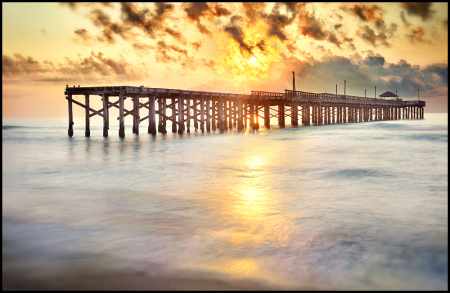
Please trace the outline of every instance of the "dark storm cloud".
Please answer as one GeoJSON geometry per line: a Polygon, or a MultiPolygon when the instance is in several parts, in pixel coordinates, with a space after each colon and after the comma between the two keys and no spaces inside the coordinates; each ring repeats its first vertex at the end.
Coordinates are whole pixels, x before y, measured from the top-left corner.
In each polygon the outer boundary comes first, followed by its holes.
{"type": "Polygon", "coordinates": [[[367,5],[354,4],[353,6],[349,8],[345,7],[345,6],[341,8],[345,11],[348,11],[359,17],[362,21],[367,22],[380,23],[384,20],[382,18],[385,12],[383,9],[376,5],[375,4],[367,5]]]}
{"type": "Polygon", "coordinates": [[[334,34],[330,34],[328,40],[329,41],[334,44],[338,47],[340,48],[341,42],[338,40],[334,34]]]}
{"type": "MultiPolygon", "coordinates": [[[[137,28],[145,33],[149,37],[154,39],[156,37],[156,33],[168,34],[178,41],[184,43],[185,41],[180,32],[164,25],[164,21],[170,13],[174,9],[174,5],[161,2],[156,2],[153,10],[146,7],[142,7],[132,3],[120,3],[121,20],[117,22],[113,22],[110,17],[103,9],[99,9],[98,3],[87,3],[82,5],[90,9],[88,16],[89,18],[95,26],[102,28],[101,34],[97,38],[98,41],[111,44],[115,44],[117,36],[119,36],[126,41],[133,39],[131,31],[133,28],[137,28]]],[[[80,34],[79,30],[78,37],[83,38],[84,36],[80,34]]],[[[77,3],[74,7],[78,7],[77,3]]],[[[113,7],[110,3],[109,6],[113,7]]]]}
{"type": "Polygon", "coordinates": [[[246,20],[251,23],[255,21],[260,18],[263,18],[265,14],[264,10],[267,5],[265,2],[243,2],[242,4],[243,6],[246,20]]]}
{"type": "Polygon", "coordinates": [[[306,15],[304,18],[305,23],[299,27],[301,32],[304,36],[308,36],[317,40],[323,40],[327,37],[327,33],[325,29],[324,29],[319,21],[313,16],[306,15]]]}
{"type": "Polygon", "coordinates": [[[176,31],[169,27],[166,27],[164,31],[173,37],[173,38],[182,43],[186,43],[186,42],[182,34],[178,31],[176,31]]]}
{"type": "Polygon", "coordinates": [[[215,3],[215,4],[212,10],[211,11],[212,14],[217,17],[226,16],[232,15],[231,14],[231,12],[227,9],[226,8],[219,5],[220,4],[215,3]]]}
{"type": "Polygon", "coordinates": [[[190,3],[183,3],[183,7],[186,14],[189,19],[197,24],[197,27],[200,33],[208,35],[211,35],[211,33],[204,24],[201,23],[201,19],[207,17],[213,18],[216,17],[228,16],[232,13],[224,7],[216,3],[212,4],[211,5],[205,2],[192,2],[190,3]]]}
{"type": "Polygon", "coordinates": [[[241,49],[246,51],[251,54],[252,54],[252,46],[249,45],[244,42],[244,34],[241,27],[239,26],[238,21],[242,20],[242,16],[235,16],[231,17],[230,22],[224,27],[224,31],[228,33],[239,45],[241,49]]]}
{"type": "Polygon", "coordinates": [[[394,33],[397,29],[397,25],[395,23],[391,23],[391,24],[390,28],[386,28],[380,29],[378,34],[371,28],[367,25],[365,25],[362,29],[362,31],[357,30],[357,35],[363,39],[365,41],[371,44],[375,47],[379,45],[381,45],[385,47],[389,47],[391,46],[388,40],[392,37],[394,33]]]}
{"type": "Polygon", "coordinates": [[[110,16],[105,13],[99,9],[95,9],[90,12],[89,17],[95,26],[103,28],[102,34],[96,38],[101,42],[105,42],[110,44],[114,44],[116,40],[114,35],[120,35],[123,39],[127,40],[127,33],[129,30],[129,28],[119,23],[112,23],[110,16]]]}
{"type": "Polygon", "coordinates": [[[410,16],[417,16],[421,17],[423,21],[425,21],[431,18],[436,11],[430,9],[432,4],[431,2],[404,2],[400,4],[402,5],[402,6],[410,16]]]}
{"type": "Polygon", "coordinates": [[[185,3],[186,8],[185,6],[184,10],[186,13],[189,19],[193,21],[199,21],[200,17],[204,16],[209,9],[208,3],[204,2],[193,2],[191,3],[185,3]]]}
{"type": "Polygon", "coordinates": [[[132,3],[121,3],[121,10],[123,22],[125,23],[139,28],[152,38],[155,38],[155,31],[160,29],[167,13],[173,9],[173,5],[160,2],[155,2],[156,7],[154,11],[150,12],[148,8],[143,8],[141,9],[136,5],[132,3]]]}
{"type": "Polygon", "coordinates": [[[288,40],[284,32],[284,28],[289,25],[293,23],[296,18],[298,13],[297,10],[297,3],[289,2],[277,2],[274,6],[270,14],[265,17],[266,21],[269,25],[268,35],[278,37],[282,41],[288,40]],[[287,12],[292,14],[290,17],[281,13],[280,14],[280,10],[283,5],[287,12]]]}
{"type": "Polygon", "coordinates": [[[351,95],[364,95],[364,89],[368,90],[368,96],[370,96],[369,91],[373,91],[375,85],[378,92],[398,90],[399,95],[407,98],[417,96],[417,88],[426,89],[429,96],[448,91],[448,64],[436,64],[427,66],[422,69],[418,66],[414,66],[404,60],[396,64],[386,62],[384,57],[378,54],[374,55],[372,51],[360,62],[352,61],[346,57],[335,56],[329,57],[321,61],[315,60],[312,64],[304,63],[301,68],[296,70],[300,81],[298,85],[306,91],[323,91],[327,88],[329,92],[334,92],[335,84],[342,84],[345,79],[347,82],[347,93],[351,95]]]}
{"type": "Polygon", "coordinates": [[[378,54],[377,56],[368,56],[363,60],[363,64],[365,64],[370,67],[379,67],[383,66],[385,62],[385,58],[378,54]]]}
{"type": "Polygon", "coordinates": [[[441,82],[446,85],[448,85],[448,65],[446,64],[433,64],[428,66],[423,70],[421,70],[425,73],[432,75],[434,75],[434,74],[439,77],[441,82]]]}
{"type": "Polygon", "coordinates": [[[245,50],[249,53],[251,54],[252,47],[246,44],[243,39],[244,37],[244,35],[242,30],[239,25],[234,24],[230,24],[224,27],[224,31],[230,34],[230,35],[239,45],[241,49],[245,50]]]}

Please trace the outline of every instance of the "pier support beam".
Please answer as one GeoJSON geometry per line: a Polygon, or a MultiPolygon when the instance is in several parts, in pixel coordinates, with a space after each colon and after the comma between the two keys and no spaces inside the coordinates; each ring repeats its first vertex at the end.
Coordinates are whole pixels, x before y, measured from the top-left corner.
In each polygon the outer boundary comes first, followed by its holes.
{"type": "Polygon", "coordinates": [[[104,113],[103,122],[103,137],[108,137],[109,121],[108,101],[108,96],[105,94],[102,95],[103,107],[103,115],[104,113]]]}
{"type": "Polygon", "coordinates": [[[72,101],[72,96],[70,93],[68,96],[69,99],[68,100],[69,124],[68,132],[68,136],[71,137],[73,136],[73,123],[74,125],[73,118],[72,101]]]}
{"type": "Polygon", "coordinates": [[[158,109],[159,113],[158,118],[158,129],[157,127],[158,132],[161,132],[162,126],[162,117],[161,112],[162,114],[162,105],[161,98],[160,98],[156,101],[158,101],[158,109]]]}
{"type": "Polygon", "coordinates": [[[206,101],[206,131],[209,132],[210,132],[211,128],[211,124],[210,126],[211,121],[210,102],[211,102],[208,98],[206,101]]]}
{"type": "Polygon", "coordinates": [[[200,127],[201,132],[204,133],[205,129],[205,100],[202,92],[202,96],[200,101],[201,105],[200,110],[201,114],[199,115],[201,116],[200,127]]]}
{"type": "Polygon", "coordinates": [[[234,118],[233,122],[233,126],[236,130],[237,129],[238,121],[238,101],[234,100],[236,101],[233,101],[234,118]]]}
{"type": "Polygon", "coordinates": [[[244,112],[244,126],[246,130],[248,126],[248,111],[249,103],[245,102],[243,102],[244,112]]]}
{"type": "MultiPolygon", "coordinates": [[[[197,99],[193,97],[192,96],[193,105],[194,125],[195,131],[197,131],[199,127],[198,118],[198,114],[197,99]]],[[[189,102],[190,104],[190,101],[189,102]]]]}
{"type": "Polygon", "coordinates": [[[181,96],[178,99],[178,132],[179,134],[183,134],[184,130],[184,120],[183,109],[184,111],[183,100],[181,96]]]}
{"type": "Polygon", "coordinates": [[[281,128],[284,128],[285,126],[285,104],[283,102],[280,102],[279,106],[278,104],[278,123],[281,128]]]}
{"type": "Polygon", "coordinates": [[[153,96],[149,98],[149,122],[148,133],[154,135],[156,135],[156,128],[155,113],[156,115],[155,106],[155,96],[153,96]]]}
{"type": "Polygon", "coordinates": [[[220,132],[224,132],[224,108],[223,101],[222,97],[220,97],[218,103],[219,101],[219,114],[218,123],[217,127],[219,128],[220,132]]]}
{"type": "Polygon", "coordinates": [[[242,100],[239,100],[238,105],[238,116],[237,127],[238,131],[242,131],[244,129],[244,125],[243,121],[244,119],[243,115],[242,102],[243,104],[242,100]]]}
{"type": "Polygon", "coordinates": [[[139,97],[133,97],[133,133],[139,134],[139,124],[140,120],[139,111],[140,107],[139,106],[139,97]]]}
{"type": "Polygon", "coordinates": [[[297,104],[293,104],[291,107],[291,125],[294,126],[298,126],[298,106],[297,104]]]}
{"type": "Polygon", "coordinates": [[[259,115],[258,117],[259,111],[259,105],[258,100],[254,100],[253,107],[254,115],[253,128],[254,130],[258,130],[259,128],[259,115]]]}
{"type": "Polygon", "coordinates": [[[85,137],[90,137],[90,121],[89,104],[89,94],[85,94],[85,107],[86,105],[85,112],[85,137]]]}
{"type": "MultiPolygon", "coordinates": [[[[182,99],[185,100],[186,100],[186,132],[189,133],[190,133],[190,119],[191,121],[190,108],[191,110],[190,103],[191,103],[190,99],[182,99]]],[[[195,100],[194,102],[194,107],[195,105],[195,100]]],[[[183,105],[183,101],[182,102],[183,105]]],[[[195,111],[194,112],[195,114],[195,111]]]]}
{"type": "Polygon", "coordinates": [[[119,137],[123,138],[125,136],[124,125],[124,96],[122,92],[119,95],[119,137]]]}
{"type": "Polygon", "coordinates": [[[161,133],[165,134],[167,133],[166,124],[166,99],[164,98],[159,98],[159,109],[160,113],[162,112],[162,116],[161,113],[159,116],[160,125],[158,127],[159,129],[157,130],[161,133]]]}
{"type": "Polygon", "coordinates": [[[177,131],[176,113],[176,105],[175,98],[172,98],[171,101],[172,118],[172,133],[176,133],[177,131]]]}
{"type": "Polygon", "coordinates": [[[229,112],[228,116],[229,120],[228,123],[228,127],[230,130],[233,129],[233,120],[234,114],[233,115],[234,110],[233,107],[232,102],[233,101],[229,100],[228,111],[229,112]]]}
{"type": "Polygon", "coordinates": [[[266,129],[270,129],[270,101],[266,101],[265,103],[264,112],[264,124],[266,128],[266,129]]]}
{"type": "Polygon", "coordinates": [[[212,109],[211,107],[212,114],[211,119],[212,117],[212,122],[211,126],[213,131],[215,131],[217,129],[216,124],[216,109],[217,105],[215,104],[217,104],[215,100],[212,100],[212,109]]]}

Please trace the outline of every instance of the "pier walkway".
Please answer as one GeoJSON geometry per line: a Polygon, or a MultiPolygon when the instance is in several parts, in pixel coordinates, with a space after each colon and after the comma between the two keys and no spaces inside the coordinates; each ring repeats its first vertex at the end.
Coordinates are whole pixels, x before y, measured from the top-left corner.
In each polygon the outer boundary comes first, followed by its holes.
{"type": "Polygon", "coordinates": [[[226,130],[236,128],[241,131],[247,128],[259,129],[259,118],[263,119],[265,128],[270,129],[270,118],[277,117],[279,126],[284,128],[286,117],[290,117],[292,126],[298,126],[300,117],[302,125],[314,125],[403,119],[423,119],[424,113],[425,101],[416,100],[412,101],[404,101],[395,98],[391,100],[324,93],[316,93],[288,90],[283,93],[277,92],[252,91],[251,95],[214,92],[192,91],[187,90],[126,86],[98,87],[66,87],[65,94],[68,101],[69,119],[68,136],[73,137],[73,115],[72,106],[75,104],[85,108],[85,136],[90,137],[90,117],[97,115],[103,117],[103,136],[108,137],[109,121],[109,109],[114,107],[119,109],[119,137],[125,137],[124,116],[133,115],[133,133],[139,134],[139,124],[148,119],[148,133],[155,135],[158,132],[167,134],[166,125],[167,121],[171,122],[172,132],[177,133],[190,132],[192,126],[195,130],[211,132],[217,129],[222,132],[226,130]],[[90,96],[101,96],[103,107],[97,110],[90,108],[90,96]],[[128,98],[132,100],[134,107],[130,110],[125,109],[124,102],[128,98]],[[84,103],[75,99],[77,95],[84,96],[84,103]]]}

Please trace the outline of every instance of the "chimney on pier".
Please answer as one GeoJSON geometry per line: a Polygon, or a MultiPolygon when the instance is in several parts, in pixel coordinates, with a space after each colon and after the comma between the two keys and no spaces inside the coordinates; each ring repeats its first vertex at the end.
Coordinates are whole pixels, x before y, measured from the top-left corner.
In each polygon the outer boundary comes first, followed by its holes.
{"type": "Polygon", "coordinates": [[[295,75],[294,71],[292,71],[293,75],[293,91],[297,90],[296,89],[295,86],[295,75]]]}

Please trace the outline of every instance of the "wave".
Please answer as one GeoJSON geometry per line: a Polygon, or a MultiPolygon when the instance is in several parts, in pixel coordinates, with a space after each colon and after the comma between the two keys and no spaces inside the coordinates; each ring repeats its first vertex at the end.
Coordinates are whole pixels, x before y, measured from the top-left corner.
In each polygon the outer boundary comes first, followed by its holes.
{"type": "Polygon", "coordinates": [[[18,129],[35,128],[41,128],[43,127],[29,126],[23,126],[7,125],[2,125],[2,130],[14,129],[18,129]]]}
{"type": "Polygon", "coordinates": [[[342,169],[335,171],[327,172],[328,176],[333,177],[353,178],[374,177],[385,177],[390,176],[390,175],[382,173],[378,171],[374,170],[361,169],[355,168],[357,169],[342,169]]]}

